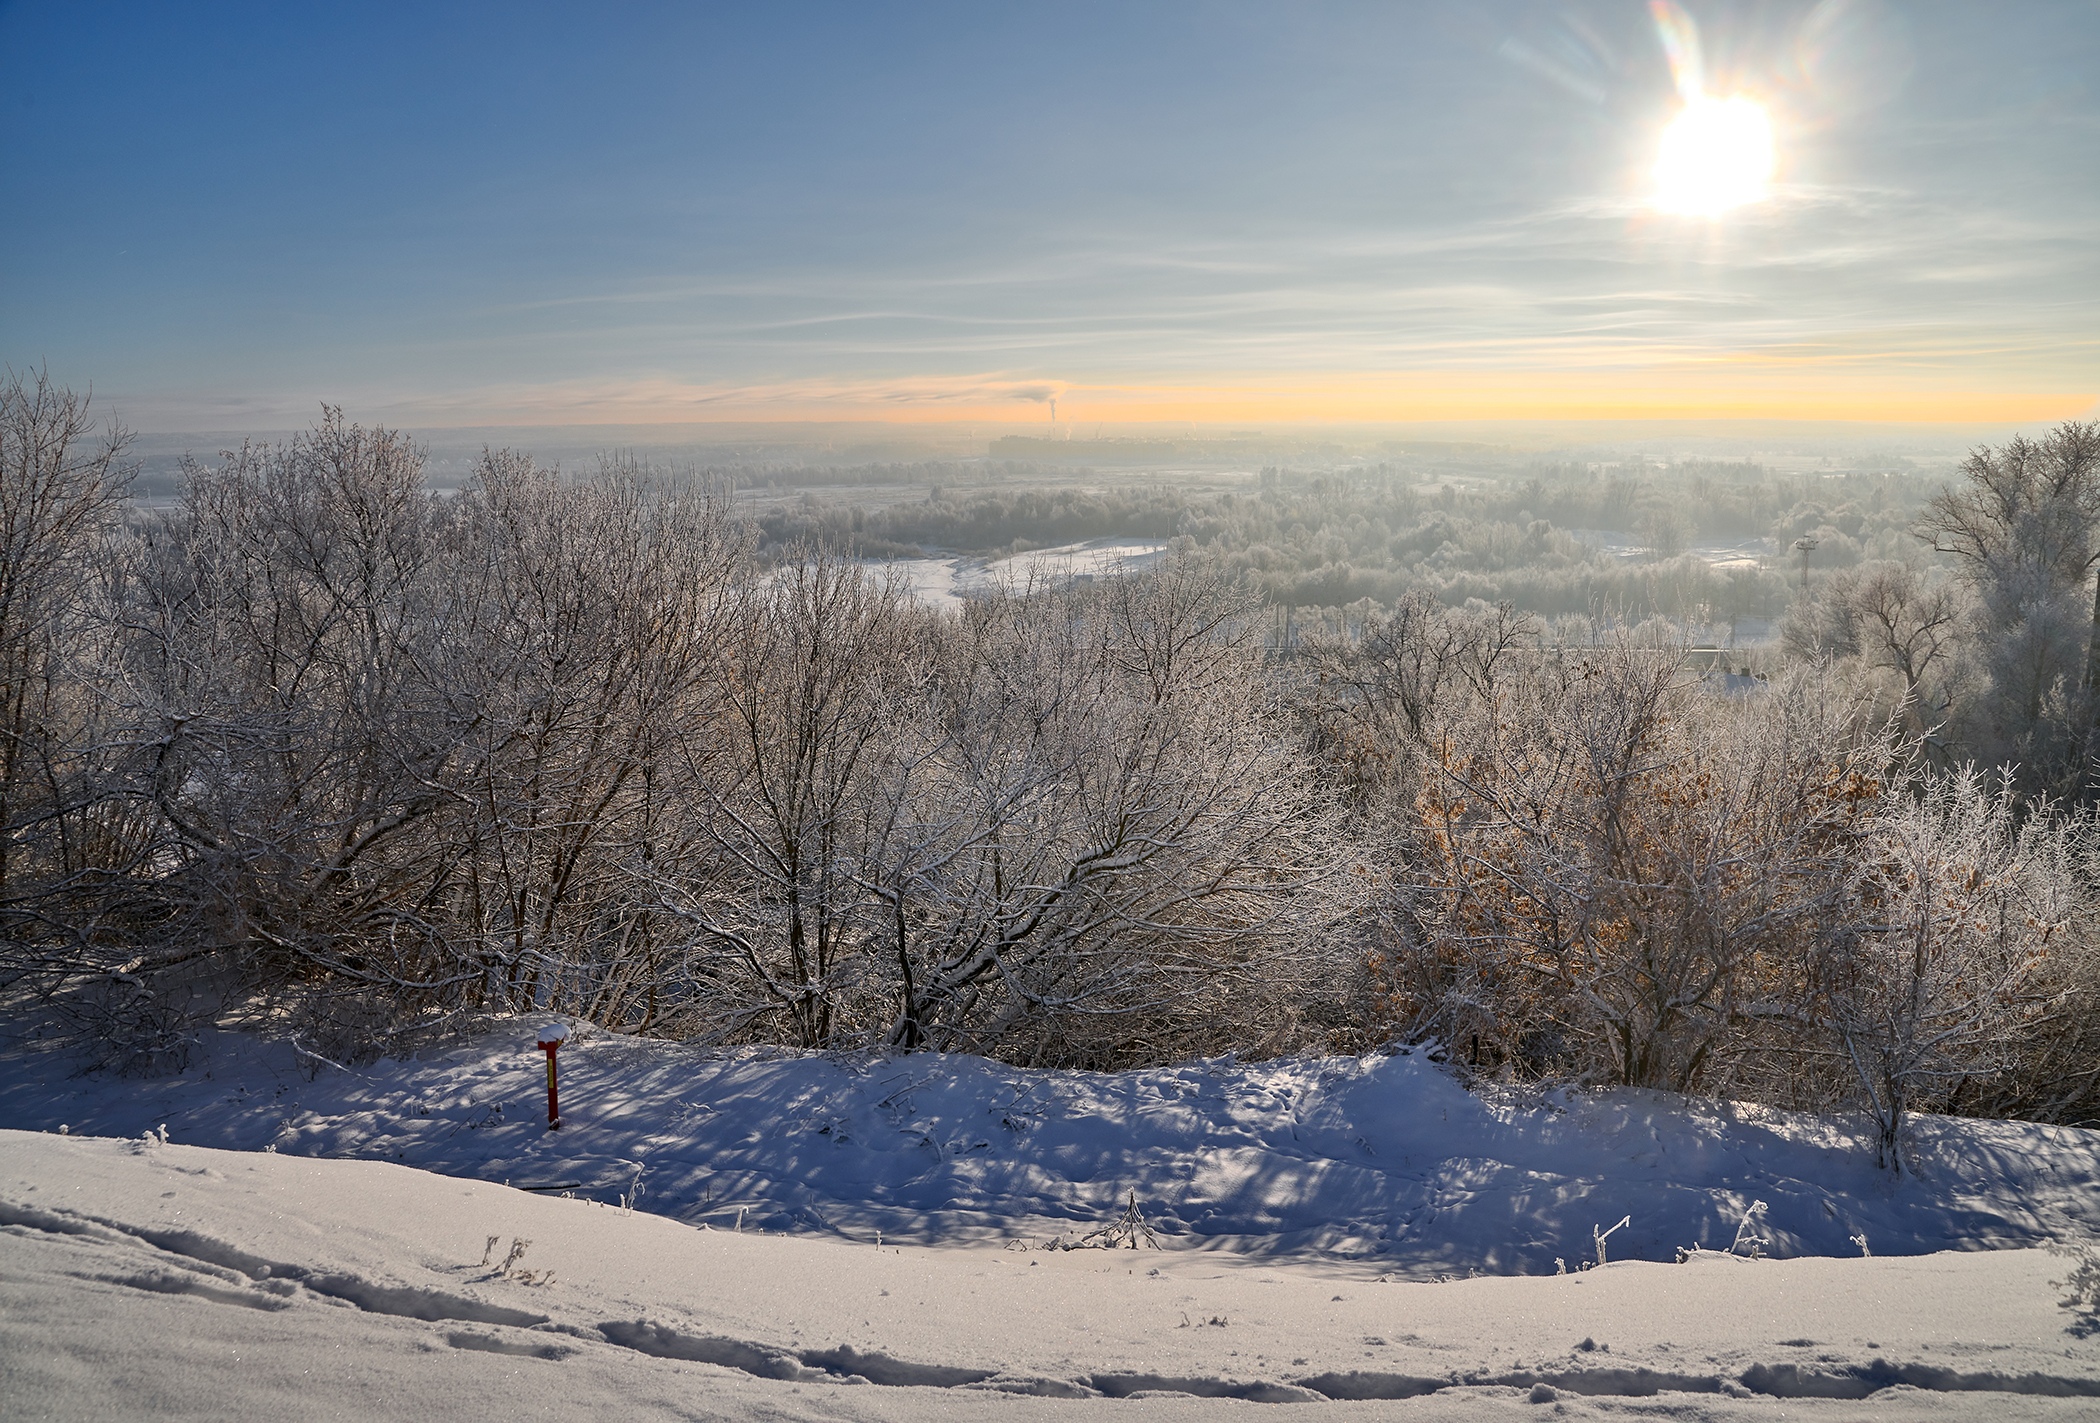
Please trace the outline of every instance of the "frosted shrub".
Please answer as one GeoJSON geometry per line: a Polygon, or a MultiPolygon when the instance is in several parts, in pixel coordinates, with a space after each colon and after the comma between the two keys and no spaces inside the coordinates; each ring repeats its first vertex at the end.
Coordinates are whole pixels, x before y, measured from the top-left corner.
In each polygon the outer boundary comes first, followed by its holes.
{"type": "Polygon", "coordinates": [[[1608,1229],[1603,1229],[1593,1226],[1595,1264],[1600,1267],[1608,1263],[1607,1246],[1606,1242],[1609,1236],[1630,1224],[1630,1214],[1608,1229]]]}
{"type": "Polygon", "coordinates": [[[1905,720],[1876,715],[1873,700],[1828,668],[1794,668],[1746,700],[1719,698],[1690,675],[1686,650],[1628,640],[1610,647],[1542,649],[1486,696],[1445,710],[1419,746],[1417,785],[1397,812],[1396,851],[1378,894],[1367,976],[1373,1014],[1395,1036],[1460,1044],[1468,1067],[1520,1077],[1702,1092],[1817,1109],[1855,1103],[1868,1111],[1881,1164],[1899,1171],[1911,1113],[1962,1109],[2076,1121],[2092,1100],[2093,1005],[2100,1004],[2100,939],[2080,921],[2100,879],[2100,820],[2020,798],[1976,769],[1928,770],[1905,720]]]}
{"type": "Polygon", "coordinates": [[[1875,1124],[1879,1160],[1898,1171],[1906,1114],[1969,1080],[2005,1071],[2048,1011],[2048,966],[2074,908],[2063,896],[2064,826],[2052,816],[2026,816],[2008,791],[1993,792],[1972,769],[1928,781],[1919,794],[1893,803],[1881,811],[1857,871],[1853,930],[1832,942],[1817,965],[1810,1021],[1828,1033],[1851,1068],[1875,1124]]]}
{"type": "Polygon", "coordinates": [[[1877,810],[1883,749],[1860,725],[1857,705],[1811,673],[1790,674],[1750,704],[1720,703],[1689,674],[1685,649],[1626,644],[1565,652],[1496,696],[1452,717],[1427,754],[1386,916],[1387,938],[1372,960],[1387,1012],[1409,1035],[1482,1042],[1522,1074],[1676,1090],[1733,1090],[1746,1074],[1765,1074],[1778,1012],[1794,997],[1800,968],[1844,901],[1849,869],[1877,810]]]}
{"type": "Polygon", "coordinates": [[[1729,1249],[1730,1254],[1743,1251],[1752,1259],[1762,1258],[1767,1239],[1762,1230],[1762,1219],[1767,1209],[1767,1203],[1756,1199],[1743,1213],[1734,1240],[1729,1249]]]}
{"type": "Polygon", "coordinates": [[[1144,1219],[1134,1188],[1130,1192],[1126,1206],[1115,1220],[1089,1233],[1075,1246],[1068,1248],[1140,1249],[1140,1241],[1154,1249],[1162,1248],[1155,1234],[1144,1219]]]}

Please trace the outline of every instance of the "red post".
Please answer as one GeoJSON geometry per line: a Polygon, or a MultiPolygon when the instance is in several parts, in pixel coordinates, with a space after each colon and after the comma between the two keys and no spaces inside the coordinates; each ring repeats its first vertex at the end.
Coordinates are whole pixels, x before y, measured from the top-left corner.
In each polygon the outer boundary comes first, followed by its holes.
{"type": "Polygon", "coordinates": [[[541,1031],[536,1045],[547,1057],[547,1103],[548,1125],[550,1130],[560,1129],[558,1101],[556,1054],[568,1035],[566,1026],[556,1022],[541,1031]]]}

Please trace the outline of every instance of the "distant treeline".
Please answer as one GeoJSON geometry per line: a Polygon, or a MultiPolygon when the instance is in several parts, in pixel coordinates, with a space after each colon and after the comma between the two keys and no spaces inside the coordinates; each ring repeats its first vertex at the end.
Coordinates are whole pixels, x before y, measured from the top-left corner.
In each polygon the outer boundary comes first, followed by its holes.
{"type": "Polygon", "coordinates": [[[962,481],[973,483],[1041,480],[1052,477],[1070,477],[1069,468],[1045,467],[1027,460],[995,459],[960,462],[949,461],[914,461],[835,465],[782,464],[709,466],[696,472],[702,482],[733,486],[739,489],[800,490],[815,488],[919,486],[937,487],[962,481]]]}
{"type": "Polygon", "coordinates": [[[1193,493],[1171,484],[1133,482],[1118,488],[1020,489],[876,506],[814,496],[764,509],[757,518],[762,550],[819,542],[870,558],[919,557],[933,552],[995,554],[1111,537],[1182,539],[1223,559],[1271,604],[1309,609],[1392,604],[1411,589],[1428,586],[1452,606],[1474,597],[1548,615],[1609,610],[1636,618],[1658,614],[1711,625],[1775,616],[1786,608],[1789,580],[1913,548],[1904,530],[1929,491],[1902,475],[1854,473],[1810,479],[1775,477],[1754,464],[1686,463],[1631,473],[1539,464],[1515,478],[1425,489],[1417,472],[1389,463],[1340,474],[1266,469],[1252,493],[1193,493]],[[1694,544],[1762,542],[1741,565],[1722,570],[1686,551],[1694,544]],[[1615,535],[1641,552],[1632,559],[1600,547],[1600,535],[1615,535]]]}

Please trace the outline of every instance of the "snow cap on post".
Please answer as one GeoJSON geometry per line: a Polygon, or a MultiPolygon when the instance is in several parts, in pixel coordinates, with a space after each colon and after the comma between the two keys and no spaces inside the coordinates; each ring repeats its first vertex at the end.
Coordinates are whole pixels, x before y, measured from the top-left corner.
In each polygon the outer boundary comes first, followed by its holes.
{"type": "Polygon", "coordinates": [[[549,1130],[559,1129],[560,1124],[556,1060],[558,1051],[568,1035],[569,1029],[565,1022],[557,1020],[540,1030],[536,1047],[546,1055],[547,1093],[547,1117],[549,1130]]]}

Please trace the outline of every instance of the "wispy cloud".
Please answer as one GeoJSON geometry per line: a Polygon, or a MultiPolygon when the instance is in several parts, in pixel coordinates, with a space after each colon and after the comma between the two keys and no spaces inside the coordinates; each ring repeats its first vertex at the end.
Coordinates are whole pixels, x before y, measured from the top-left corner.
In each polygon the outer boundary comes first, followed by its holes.
{"type": "Polygon", "coordinates": [[[2054,372],[2100,380],[2085,333],[2100,326],[2100,262],[2072,223],[1950,207],[1898,189],[1798,184],[1724,231],[1659,220],[1631,201],[1565,203],[1468,222],[1282,231],[1194,241],[1175,231],[1047,232],[1026,253],[975,266],[785,269],[728,282],[666,280],[484,311],[485,334],[460,336],[454,350],[583,349],[640,377],[682,372],[680,404],[764,404],[792,386],[800,403],[828,390],[841,405],[978,400],[984,392],[921,372],[947,367],[1015,373],[1009,379],[1082,383],[1170,371],[1270,369],[1275,375],[1342,370],[1642,368],[1662,360],[1744,358],[1842,350],[1848,363],[1888,358],[1893,372],[1966,364],[1978,386],[2054,372]],[[736,379],[735,368],[767,370],[766,380],[736,379]],[[1934,288],[1930,312],[1921,313],[1920,286],[1934,288]]]}

